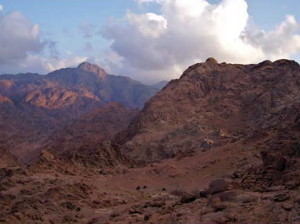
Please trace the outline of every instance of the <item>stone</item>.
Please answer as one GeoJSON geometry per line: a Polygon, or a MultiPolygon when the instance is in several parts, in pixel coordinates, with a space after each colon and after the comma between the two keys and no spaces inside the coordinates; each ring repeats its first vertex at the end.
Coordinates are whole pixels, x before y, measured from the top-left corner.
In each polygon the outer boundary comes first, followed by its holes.
{"type": "Polygon", "coordinates": [[[184,204],[185,203],[189,203],[193,202],[197,199],[196,195],[185,193],[187,194],[184,194],[181,198],[180,202],[184,204]]]}
{"type": "Polygon", "coordinates": [[[145,215],[144,217],[144,221],[148,221],[150,219],[150,215],[145,215]]]}
{"type": "Polygon", "coordinates": [[[282,193],[278,193],[273,196],[273,201],[278,202],[282,202],[290,199],[290,196],[288,192],[280,192],[282,193]]]}
{"type": "Polygon", "coordinates": [[[217,64],[218,64],[218,61],[214,58],[211,57],[207,59],[206,62],[206,63],[217,64]]]}
{"type": "Polygon", "coordinates": [[[223,203],[219,197],[215,197],[213,198],[209,201],[209,205],[215,210],[213,211],[221,211],[227,208],[228,206],[228,204],[224,202],[223,203]]]}
{"type": "Polygon", "coordinates": [[[292,209],[294,206],[295,205],[291,202],[285,202],[281,204],[281,205],[283,209],[288,211],[292,210],[292,209]]]}
{"type": "Polygon", "coordinates": [[[261,153],[261,157],[264,165],[266,167],[271,167],[276,170],[279,171],[283,171],[287,168],[288,162],[287,158],[281,155],[272,154],[272,153],[266,151],[262,151],[261,153]]]}
{"type": "Polygon", "coordinates": [[[223,179],[218,179],[213,181],[209,184],[208,193],[210,194],[214,194],[226,191],[229,189],[229,186],[228,182],[223,179]]]}
{"type": "Polygon", "coordinates": [[[247,203],[251,203],[257,201],[257,197],[254,196],[250,194],[241,194],[237,196],[236,196],[235,200],[236,202],[245,203],[245,204],[247,203]]]}
{"type": "Polygon", "coordinates": [[[236,193],[231,191],[227,191],[229,192],[223,192],[215,194],[216,197],[218,197],[223,201],[233,201],[235,199],[236,195],[236,193]]]}

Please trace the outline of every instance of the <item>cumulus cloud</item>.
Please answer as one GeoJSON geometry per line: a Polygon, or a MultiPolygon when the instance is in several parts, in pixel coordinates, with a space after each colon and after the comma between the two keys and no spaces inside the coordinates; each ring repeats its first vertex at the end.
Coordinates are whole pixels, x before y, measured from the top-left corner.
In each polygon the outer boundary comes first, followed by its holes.
{"type": "Polygon", "coordinates": [[[288,58],[293,55],[300,53],[300,23],[297,22],[294,16],[290,15],[287,15],[285,21],[284,21],[276,27],[277,28],[268,32],[261,30],[252,30],[248,31],[242,38],[247,42],[247,41],[252,45],[258,48],[262,49],[266,57],[272,59],[284,58],[288,58]]]}
{"type": "MultiPolygon", "coordinates": [[[[288,58],[300,51],[300,26],[293,16],[289,15],[284,21],[272,30],[266,31],[261,29],[257,26],[254,28],[249,26],[249,15],[247,10],[248,6],[246,0],[224,0],[212,5],[208,0],[135,0],[140,4],[146,5],[150,2],[154,2],[161,7],[161,15],[153,13],[139,14],[128,12],[125,17],[126,25],[122,23],[114,23],[109,25],[104,32],[104,36],[112,41],[111,48],[119,57],[118,64],[120,64],[120,56],[122,59],[122,67],[118,66],[115,70],[120,73],[131,73],[137,79],[145,79],[152,81],[162,79],[178,77],[186,67],[194,63],[204,60],[209,57],[215,57],[217,60],[236,63],[252,63],[267,59],[288,58]]],[[[112,59],[111,64],[115,62],[112,59]]]]}
{"type": "Polygon", "coordinates": [[[57,59],[55,58],[43,58],[42,60],[42,64],[46,71],[47,72],[53,71],[56,70],[63,68],[72,67],[77,67],[79,64],[88,60],[88,57],[72,55],[68,56],[70,57],[57,59]]]}
{"type": "Polygon", "coordinates": [[[10,64],[5,64],[1,65],[0,70],[0,74],[9,74],[24,73],[28,72],[35,73],[46,74],[52,71],[64,68],[71,67],[76,67],[81,63],[88,60],[88,57],[72,55],[69,56],[64,58],[50,58],[35,54],[29,54],[25,59],[21,61],[17,64],[12,65],[10,64]]]}
{"type": "Polygon", "coordinates": [[[21,12],[15,11],[5,15],[1,11],[2,8],[0,4],[0,74],[7,73],[32,72],[38,72],[44,74],[54,70],[69,67],[75,67],[80,63],[87,60],[88,58],[71,54],[63,58],[59,58],[60,54],[57,49],[57,42],[50,39],[44,40],[42,41],[40,29],[38,25],[34,24],[24,15],[21,12]]]}
{"type": "Polygon", "coordinates": [[[0,11],[0,64],[13,64],[18,62],[26,58],[29,52],[38,52],[42,50],[45,44],[40,41],[39,32],[40,34],[39,26],[31,23],[28,18],[19,12],[12,12],[6,15],[2,14],[1,9],[0,11]]]}

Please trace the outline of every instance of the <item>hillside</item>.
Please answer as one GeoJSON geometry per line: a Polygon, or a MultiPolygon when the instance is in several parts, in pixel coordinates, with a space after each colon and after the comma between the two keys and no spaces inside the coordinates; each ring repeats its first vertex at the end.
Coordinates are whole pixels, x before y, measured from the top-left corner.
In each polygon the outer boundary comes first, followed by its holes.
{"type": "Polygon", "coordinates": [[[218,63],[213,59],[209,59],[204,63],[199,63],[188,68],[183,74],[180,79],[171,81],[166,87],[148,102],[126,132],[118,136],[117,141],[134,159],[144,161],[155,161],[173,157],[180,154],[204,151],[234,142],[250,142],[254,140],[258,141],[271,136],[275,133],[286,128],[291,125],[299,114],[300,98],[300,65],[293,61],[283,60],[272,62],[266,61],[256,65],[241,65],[218,63]]]}
{"type": "Polygon", "coordinates": [[[113,140],[112,139],[116,134],[126,129],[128,125],[137,114],[139,110],[133,109],[129,109],[118,103],[111,103],[96,109],[79,117],[64,127],[60,129],[53,132],[46,141],[47,142],[43,144],[42,148],[60,153],[67,152],[76,152],[86,154],[94,153],[100,146],[103,141],[113,140]]]}

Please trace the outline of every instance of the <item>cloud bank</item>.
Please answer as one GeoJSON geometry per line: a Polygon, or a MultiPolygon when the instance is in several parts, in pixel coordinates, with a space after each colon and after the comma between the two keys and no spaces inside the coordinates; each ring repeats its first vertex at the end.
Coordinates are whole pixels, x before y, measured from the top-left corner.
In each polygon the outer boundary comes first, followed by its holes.
{"type": "Polygon", "coordinates": [[[223,0],[216,4],[211,4],[205,0],[136,0],[139,4],[143,4],[156,3],[161,9],[161,14],[149,13],[143,14],[127,13],[125,19],[126,24],[117,22],[107,26],[104,32],[104,37],[112,41],[110,49],[119,59],[114,67],[114,61],[110,59],[110,66],[115,73],[129,74],[140,80],[153,81],[178,77],[186,67],[196,62],[203,61],[209,57],[214,57],[219,61],[223,61],[235,63],[255,63],[267,59],[289,58],[300,51],[300,25],[292,15],[287,15],[285,20],[272,30],[265,31],[256,25],[250,25],[250,17],[247,10],[248,6],[246,0],[223,0]]]}

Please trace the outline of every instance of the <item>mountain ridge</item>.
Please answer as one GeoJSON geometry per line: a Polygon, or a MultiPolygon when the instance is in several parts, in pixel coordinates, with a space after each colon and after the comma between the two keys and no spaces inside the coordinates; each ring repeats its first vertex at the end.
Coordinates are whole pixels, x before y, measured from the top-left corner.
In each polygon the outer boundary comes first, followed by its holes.
{"type": "MultiPolygon", "coordinates": [[[[118,108],[125,114],[133,108],[139,108],[143,106],[144,102],[155,94],[157,89],[145,85],[126,77],[116,76],[107,74],[104,69],[96,65],[85,62],[79,65],[75,68],[67,68],[54,71],[46,75],[40,75],[31,73],[27,73],[14,75],[0,75],[0,123],[1,131],[0,144],[23,161],[27,162],[37,155],[41,151],[42,144],[54,130],[58,130],[71,123],[85,114],[114,102],[120,103],[124,105],[126,109],[118,108]]],[[[129,119],[125,119],[123,115],[123,122],[129,122],[129,119]]]]}
{"type": "Polygon", "coordinates": [[[263,125],[266,130],[268,126],[280,124],[273,119],[284,110],[288,110],[289,105],[299,103],[300,67],[295,61],[281,60],[273,62],[265,61],[256,65],[246,65],[219,63],[214,59],[209,58],[205,63],[200,63],[190,66],[178,80],[173,80],[161,91],[148,101],[136,119],[130,125],[126,133],[121,133],[116,140],[129,154],[133,154],[135,159],[140,158],[147,161],[173,157],[178,153],[187,150],[195,151],[218,146],[234,139],[244,138],[254,130],[258,130],[263,125]],[[273,115],[267,121],[263,114],[270,114],[272,110],[273,115]],[[180,135],[180,140],[175,137],[180,135]]]}

